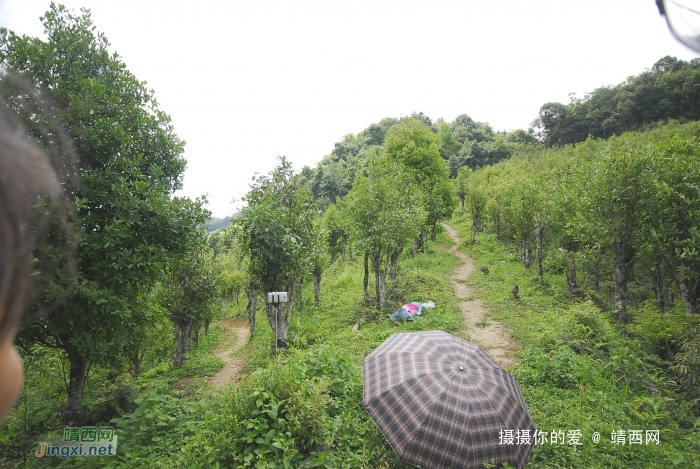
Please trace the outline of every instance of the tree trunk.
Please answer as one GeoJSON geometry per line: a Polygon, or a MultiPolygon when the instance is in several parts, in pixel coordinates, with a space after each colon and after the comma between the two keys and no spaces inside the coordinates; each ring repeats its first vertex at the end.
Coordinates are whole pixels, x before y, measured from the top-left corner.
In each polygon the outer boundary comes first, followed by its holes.
{"type": "Polygon", "coordinates": [[[132,357],[131,362],[132,360],[133,370],[132,375],[133,379],[137,379],[140,375],[141,365],[143,357],[143,354],[139,353],[137,353],[132,357]]]}
{"type": "Polygon", "coordinates": [[[343,247],[341,257],[342,263],[346,262],[345,261],[345,257],[347,245],[347,241],[348,239],[347,235],[344,235],[343,238],[343,247]]]}
{"type": "MultiPolygon", "coordinates": [[[[372,300],[368,292],[369,270],[369,254],[365,252],[364,259],[364,277],[363,281],[364,291],[364,299],[365,303],[368,303],[372,300]]],[[[415,237],[414,239],[414,247],[415,245],[415,237]]]]}
{"type": "Polygon", "coordinates": [[[669,308],[673,309],[674,307],[674,292],[671,290],[669,290],[668,293],[668,300],[669,308]]]}
{"type": "Polygon", "coordinates": [[[426,230],[424,230],[423,233],[423,246],[424,254],[427,255],[428,253],[428,234],[426,230]]]}
{"type": "Polygon", "coordinates": [[[615,301],[618,319],[621,323],[625,323],[628,321],[627,308],[627,292],[629,273],[629,265],[618,257],[622,256],[616,255],[615,257],[613,269],[613,277],[615,285],[615,301]]]}
{"type": "Polygon", "coordinates": [[[65,349],[69,359],[70,365],[68,392],[64,416],[64,425],[72,427],[80,425],[81,404],[86,380],[87,365],[88,361],[86,356],[69,344],[65,349]]]}
{"type": "Polygon", "coordinates": [[[376,253],[372,255],[373,266],[375,274],[376,307],[379,312],[382,312],[384,307],[384,296],[385,290],[384,286],[385,282],[385,276],[384,279],[384,283],[382,280],[383,275],[381,263],[381,259],[380,255],[376,253]]]}
{"type": "Polygon", "coordinates": [[[431,237],[430,235],[431,240],[435,242],[437,237],[437,225],[434,225],[431,231],[431,237]]]}
{"type": "Polygon", "coordinates": [[[246,310],[249,321],[249,336],[252,337],[255,329],[256,321],[257,292],[253,288],[249,286],[247,290],[248,303],[246,307],[246,310]]]}
{"type": "Polygon", "coordinates": [[[239,293],[237,290],[236,295],[236,299],[238,310],[238,316],[241,316],[241,310],[239,300],[239,293]]]}
{"type": "Polygon", "coordinates": [[[351,247],[348,249],[349,261],[352,261],[353,259],[353,251],[351,247]]]}
{"type": "Polygon", "coordinates": [[[390,272],[390,277],[392,281],[396,281],[397,277],[397,269],[399,254],[399,252],[397,252],[390,255],[390,264],[389,268],[390,272]]]}
{"type": "Polygon", "coordinates": [[[573,251],[569,251],[567,276],[567,281],[569,292],[572,296],[577,296],[579,291],[579,287],[577,277],[576,265],[575,260],[575,254],[573,251]]]}
{"type": "Polygon", "coordinates": [[[193,350],[197,350],[198,349],[199,333],[199,324],[198,326],[194,328],[194,333],[193,350]]]}
{"type": "Polygon", "coordinates": [[[536,247],[536,259],[538,270],[538,275],[539,283],[542,284],[543,282],[543,268],[542,264],[543,260],[542,246],[542,242],[544,229],[544,223],[540,222],[535,223],[536,247]]]}
{"type": "Polygon", "coordinates": [[[683,270],[676,269],[676,277],[678,285],[679,296],[686,308],[686,313],[692,314],[694,309],[691,301],[690,290],[688,284],[687,279],[683,270]]]}
{"type": "MultiPolygon", "coordinates": [[[[380,311],[383,311],[385,305],[386,299],[386,295],[387,287],[386,281],[387,271],[389,268],[388,261],[387,264],[381,272],[381,276],[380,281],[381,281],[380,288],[380,301],[381,307],[380,311]]],[[[427,237],[427,232],[426,235],[427,237]]]]}
{"type": "Polygon", "coordinates": [[[652,286],[654,291],[658,307],[660,312],[664,312],[665,308],[664,287],[665,258],[662,253],[655,249],[654,261],[655,265],[655,269],[653,277],[653,282],[652,286]]]}
{"type": "Polygon", "coordinates": [[[320,308],[320,288],[322,271],[320,266],[316,265],[313,272],[313,278],[315,298],[315,304],[317,308],[320,308]]]}
{"type": "Polygon", "coordinates": [[[471,231],[471,243],[474,244],[475,244],[476,239],[477,225],[477,221],[478,220],[474,219],[472,224],[471,231]]]}
{"type": "Polygon", "coordinates": [[[185,365],[187,358],[187,351],[191,333],[191,325],[189,322],[182,324],[175,321],[174,328],[174,343],[175,347],[174,366],[175,368],[179,368],[185,365]]]}
{"type": "Polygon", "coordinates": [[[209,325],[210,327],[210,321],[208,320],[206,320],[204,326],[204,332],[205,336],[208,335],[209,325]]]}
{"type": "Polygon", "coordinates": [[[416,236],[414,236],[413,241],[413,246],[412,253],[413,257],[415,257],[417,253],[418,247],[418,237],[416,236]]]}

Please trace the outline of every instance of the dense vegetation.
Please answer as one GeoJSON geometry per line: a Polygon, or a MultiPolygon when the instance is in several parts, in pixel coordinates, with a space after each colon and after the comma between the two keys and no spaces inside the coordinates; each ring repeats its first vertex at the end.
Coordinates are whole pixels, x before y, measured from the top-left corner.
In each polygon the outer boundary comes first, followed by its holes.
{"type": "MultiPolygon", "coordinates": [[[[693,83],[697,64],[664,58],[650,70],[613,89],[596,90],[589,99],[567,105],[545,105],[539,119],[541,141],[531,132],[500,133],[464,114],[449,123],[419,113],[400,119],[386,118],[355,135],[348,135],[313,169],[306,167],[297,174],[284,156],[269,174],[255,176],[238,216],[212,222],[201,201],[174,197],[184,171],[183,146],[149,91],[128,72],[103,35],[94,33],[88,10],[78,16],[54,4],[44,18],[47,42],[1,30],[0,62],[53,101],[44,112],[60,117],[74,142],[74,161],[61,168],[70,196],[73,237],[55,229],[34,252],[39,261],[55,259],[55,275],[30,308],[17,339],[26,369],[26,382],[15,408],[0,428],[0,462],[31,467],[113,467],[404,468],[362,407],[361,360],[394,332],[440,329],[469,339],[449,278],[459,260],[444,249],[452,243],[441,230],[445,220],[461,231],[462,245],[484,270],[469,277],[475,292],[514,333],[517,364],[511,370],[520,383],[538,430],[583,429],[583,447],[537,445],[530,458],[531,467],[655,467],[698,464],[700,413],[700,250],[700,123],[681,123],[667,118],[695,119],[693,101],[677,83],[693,83]],[[117,458],[34,458],[36,443],[62,433],[64,425],[114,425],[120,438],[117,458]],[[217,392],[206,383],[224,364],[217,354],[237,343],[233,327],[248,327],[250,340],[235,356],[245,365],[236,382],[217,392]],[[608,436],[615,429],[660,429],[661,445],[614,446],[608,436]],[[438,307],[409,323],[390,322],[390,313],[408,301],[430,301],[438,307]],[[267,291],[288,291],[290,302],[274,306],[264,300],[267,291]],[[603,434],[598,446],[586,439],[594,430],[603,434]],[[77,252],[74,269],[66,252],[77,252]]],[[[7,75],[0,80],[4,92],[35,140],[48,151],[56,136],[46,132],[42,116],[25,108],[26,98],[7,75]]]]}
{"type": "Polygon", "coordinates": [[[666,123],[670,118],[683,122],[700,120],[700,59],[694,59],[688,62],[668,56],[661,59],[649,69],[638,75],[629,77],[623,82],[617,85],[598,88],[581,99],[572,95],[570,104],[554,103],[546,103],[541,107],[538,118],[532,123],[537,127],[539,138],[549,146],[583,142],[590,136],[597,138],[606,138],[626,132],[651,128],[666,123]]]}

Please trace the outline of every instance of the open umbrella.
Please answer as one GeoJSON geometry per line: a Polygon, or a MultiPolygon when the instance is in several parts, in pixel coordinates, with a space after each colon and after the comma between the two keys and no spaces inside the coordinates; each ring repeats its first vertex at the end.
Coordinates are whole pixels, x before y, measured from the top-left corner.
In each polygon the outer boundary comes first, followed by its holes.
{"type": "Polygon", "coordinates": [[[382,432],[399,458],[422,468],[437,469],[484,468],[483,463],[495,463],[498,467],[505,461],[512,466],[523,468],[535,441],[535,429],[520,388],[515,379],[480,347],[442,331],[426,331],[394,334],[363,360],[363,406],[382,432]]]}

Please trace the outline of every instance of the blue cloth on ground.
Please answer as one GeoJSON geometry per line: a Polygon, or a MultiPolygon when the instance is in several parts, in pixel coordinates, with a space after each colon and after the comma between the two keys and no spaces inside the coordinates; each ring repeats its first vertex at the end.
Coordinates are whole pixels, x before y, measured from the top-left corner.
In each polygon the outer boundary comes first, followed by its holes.
{"type": "Polygon", "coordinates": [[[413,315],[409,312],[401,308],[391,315],[391,320],[396,321],[402,321],[404,320],[409,321],[413,321],[413,315]]]}

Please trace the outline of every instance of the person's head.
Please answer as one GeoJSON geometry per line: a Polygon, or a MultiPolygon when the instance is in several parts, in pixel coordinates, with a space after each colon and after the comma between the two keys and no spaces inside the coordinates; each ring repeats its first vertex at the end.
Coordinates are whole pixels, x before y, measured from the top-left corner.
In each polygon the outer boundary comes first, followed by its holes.
{"type": "Polygon", "coordinates": [[[37,234],[32,219],[33,205],[39,197],[59,197],[61,190],[48,161],[30,142],[26,134],[4,108],[0,105],[0,423],[11,408],[21,388],[23,374],[22,365],[13,343],[23,309],[28,299],[29,280],[32,244],[37,234]]]}

